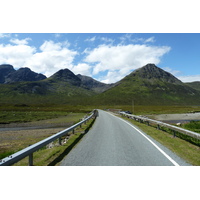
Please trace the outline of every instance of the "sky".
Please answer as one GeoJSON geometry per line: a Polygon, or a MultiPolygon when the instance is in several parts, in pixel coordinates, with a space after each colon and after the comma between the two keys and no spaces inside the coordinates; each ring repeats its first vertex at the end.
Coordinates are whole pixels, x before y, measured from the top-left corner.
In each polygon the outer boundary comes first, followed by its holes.
{"type": "Polygon", "coordinates": [[[74,74],[80,74],[92,77],[97,80],[106,83],[115,83],[133,71],[149,63],[153,63],[157,66],[171,73],[182,81],[185,82],[200,81],[200,33],[0,33],[0,64],[11,64],[16,70],[22,67],[28,67],[35,72],[44,74],[49,77],[61,69],[69,68],[74,74]]]}

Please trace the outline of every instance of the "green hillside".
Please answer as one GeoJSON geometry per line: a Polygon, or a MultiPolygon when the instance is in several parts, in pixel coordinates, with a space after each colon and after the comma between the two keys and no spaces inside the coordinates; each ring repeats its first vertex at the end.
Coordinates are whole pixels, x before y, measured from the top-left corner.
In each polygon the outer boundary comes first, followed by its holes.
{"type": "MultiPolygon", "coordinates": [[[[0,103],[3,104],[59,104],[80,104],[87,101],[87,97],[91,96],[95,94],[94,92],[79,86],[80,84],[72,78],[65,79],[61,77],[58,73],[51,77],[40,81],[24,82],[20,82],[9,84],[0,84],[0,103]]],[[[65,76],[66,78],[66,73],[65,76]]]]}
{"type": "Polygon", "coordinates": [[[186,84],[196,90],[199,90],[200,92],[200,81],[194,81],[196,82],[186,83],[186,84]]]}
{"type": "Polygon", "coordinates": [[[183,83],[171,74],[159,68],[153,64],[147,64],[146,66],[134,71],[120,81],[114,84],[103,84],[89,77],[73,74],[69,69],[60,70],[50,77],[39,81],[18,82],[7,84],[0,84],[0,105],[12,104],[13,105],[63,105],[100,106],[131,105],[146,105],[150,106],[157,105],[200,105],[200,92],[198,89],[198,84],[195,85],[183,83]]]}
{"type": "Polygon", "coordinates": [[[175,77],[169,73],[159,68],[152,64],[149,64],[133,72],[120,81],[116,84],[118,85],[106,91],[105,92],[94,97],[94,101],[98,102],[98,104],[102,104],[127,105],[131,105],[133,101],[134,104],[141,105],[200,105],[200,92],[194,89],[183,83],[175,77]]]}

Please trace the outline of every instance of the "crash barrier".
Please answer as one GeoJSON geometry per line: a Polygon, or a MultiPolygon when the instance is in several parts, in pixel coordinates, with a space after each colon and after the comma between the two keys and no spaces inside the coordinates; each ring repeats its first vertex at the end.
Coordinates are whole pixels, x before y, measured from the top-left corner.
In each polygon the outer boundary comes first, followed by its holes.
{"type": "Polygon", "coordinates": [[[12,165],[16,163],[26,157],[29,156],[29,166],[33,166],[33,153],[38,150],[52,142],[56,140],[57,139],[59,139],[59,143],[61,146],[61,137],[65,135],[69,132],[72,131],[74,132],[74,129],[86,122],[93,117],[97,117],[98,113],[98,111],[97,110],[93,110],[91,115],[78,123],[66,129],[51,136],[45,139],[30,146],[11,155],[7,157],[0,160],[0,166],[7,166],[12,165]]]}
{"type": "Polygon", "coordinates": [[[156,125],[157,127],[157,129],[167,128],[172,131],[174,137],[176,137],[176,136],[189,141],[192,143],[196,144],[196,145],[200,146],[200,134],[195,132],[184,129],[183,128],[172,125],[159,121],[147,118],[148,117],[143,117],[130,114],[128,114],[125,112],[121,112],[119,113],[123,116],[125,116],[139,122],[144,123],[148,125],[156,125]]]}

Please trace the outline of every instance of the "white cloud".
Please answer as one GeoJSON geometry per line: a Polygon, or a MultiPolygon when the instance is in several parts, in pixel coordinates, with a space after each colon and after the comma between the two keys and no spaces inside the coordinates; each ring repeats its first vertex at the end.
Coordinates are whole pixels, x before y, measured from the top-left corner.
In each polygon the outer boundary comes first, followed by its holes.
{"type": "Polygon", "coordinates": [[[118,81],[115,80],[120,80],[125,77],[126,74],[127,76],[127,73],[123,73],[123,72],[121,73],[117,71],[107,71],[109,72],[105,75],[107,76],[101,77],[100,77],[99,81],[103,82],[104,83],[108,83],[106,84],[110,83],[114,83],[118,81]]]}
{"type": "Polygon", "coordinates": [[[28,44],[28,40],[31,40],[31,38],[26,38],[22,40],[16,39],[11,39],[10,42],[18,45],[24,45],[28,44]]]}
{"type": "Polygon", "coordinates": [[[87,55],[84,61],[93,65],[93,75],[97,75],[101,72],[106,72],[104,71],[108,70],[108,72],[106,76],[101,78],[105,82],[109,83],[118,81],[119,79],[125,75],[126,75],[132,71],[149,63],[159,64],[161,57],[165,54],[170,51],[170,47],[165,46],[159,47],[155,46],[139,45],[135,45],[132,44],[128,45],[122,45],[114,46],[102,45],[90,51],[87,51],[87,55]],[[111,77],[112,74],[112,79],[111,77]]]}
{"type": "Polygon", "coordinates": [[[174,70],[168,67],[165,67],[162,69],[174,75],[175,76],[179,75],[183,72],[176,70],[174,70]]]}
{"type": "Polygon", "coordinates": [[[200,75],[190,75],[188,76],[178,76],[177,78],[183,82],[189,82],[200,81],[200,75]]]}
{"type": "Polygon", "coordinates": [[[35,53],[31,58],[26,61],[24,65],[30,66],[30,68],[34,71],[38,71],[39,69],[41,73],[44,73],[47,77],[51,75],[61,69],[67,68],[71,70],[72,70],[74,57],[78,54],[78,52],[70,50],[61,43],[55,43],[52,41],[45,41],[40,47],[41,52],[35,53]]]}
{"type": "Polygon", "coordinates": [[[70,45],[66,42],[62,43],[55,43],[52,41],[45,41],[40,47],[41,52],[37,52],[37,48],[27,45],[26,40],[16,40],[14,41],[16,45],[7,44],[7,45],[0,44],[0,63],[3,64],[10,64],[14,66],[14,68],[28,67],[32,69],[32,70],[36,72],[46,74],[44,75],[49,76],[61,69],[68,68],[71,70],[73,67],[73,62],[74,58],[78,53],[78,52],[70,50],[66,47],[70,45]]]}
{"type": "Polygon", "coordinates": [[[126,34],[122,36],[119,38],[122,42],[123,42],[127,40],[130,41],[133,34],[126,34]]]}
{"type": "Polygon", "coordinates": [[[17,68],[22,67],[27,59],[30,59],[32,56],[36,51],[37,50],[33,47],[29,47],[31,46],[21,44],[17,45],[12,45],[8,44],[6,45],[0,44],[0,63],[3,64],[10,64],[17,68]]]}
{"type": "Polygon", "coordinates": [[[147,38],[143,38],[139,37],[141,38],[135,37],[131,37],[134,35],[132,34],[126,34],[124,35],[119,38],[122,42],[123,45],[126,41],[136,43],[145,43],[143,44],[148,43],[154,43],[155,41],[155,37],[151,37],[146,39],[147,38]]]}
{"type": "Polygon", "coordinates": [[[91,38],[88,38],[84,41],[90,42],[94,42],[96,40],[96,36],[95,36],[91,38]]]}
{"type": "Polygon", "coordinates": [[[55,43],[52,41],[46,41],[40,46],[40,50],[44,52],[58,51],[61,50],[62,46],[61,48],[61,43],[55,43]]]}
{"type": "Polygon", "coordinates": [[[79,74],[88,76],[92,76],[91,71],[91,66],[85,63],[81,63],[75,66],[73,66],[72,70],[75,74],[79,74]]]}
{"type": "Polygon", "coordinates": [[[151,37],[147,39],[143,42],[146,43],[147,43],[151,42],[151,43],[155,42],[155,38],[153,37],[151,37]]]}
{"type": "Polygon", "coordinates": [[[109,43],[113,43],[114,41],[115,40],[110,38],[104,37],[100,37],[100,41],[101,40],[104,42],[109,43]]]}
{"type": "Polygon", "coordinates": [[[6,38],[7,36],[7,38],[11,36],[11,34],[9,33],[0,33],[0,38],[6,38]]]}

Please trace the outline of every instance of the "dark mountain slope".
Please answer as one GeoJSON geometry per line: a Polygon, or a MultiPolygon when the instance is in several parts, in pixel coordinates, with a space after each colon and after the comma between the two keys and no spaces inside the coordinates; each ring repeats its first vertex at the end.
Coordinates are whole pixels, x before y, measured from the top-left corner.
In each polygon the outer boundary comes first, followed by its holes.
{"type": "Polygon", "coordinates": [[[136,70],[126,77],[128,78],[137,77],[139,78],[148,80],[153,83],[153,82],[158,80],[162,82],[170,83],[175,84],[182,84],[182,82],[171,74],[170,73],[163,70],[159,68],[154,64],[148,64],[141,68],[136,70]]]}
{"type": "Polygon", "coordinates": [[[72,72],[68,69],[62,69],[60,70],[51,76],[48,80],[54,81],[54,82],[58,81],[67,82],[71,84],[76,86],[80,86],[81,85],[81,81],[79,77],[78,77],[72,72]]]}
{"type": "MultiPolygon", "coordinates": [[[[84,99],[95,94],[94,92],[87,89],[81,87],[81,80],[68,69],[64,69],[59,71],[50,77],[40,81],[24,82],[17,82],[9,84],[0,84],[0,103],[12,103],[10,102],[29,104],[45,103],[58,104],[62,103],[74,104],[78,104],[82,103],[83,99],[84,99]]],[[[87,103],[87,100],[83,101],[87,103]]]]}
{"type": "Polygon", "coordinates": [[[5,65],[0,65],[0,84],[5,83],[5,79],[10,73],[15,72],[15,70],[12,65],[11,65],[3,64],[5,65]]]}
{"type": "Polygon", "coordinates": [[[4,64],[5,65],[0,65],[0,84],[7,84],[16,82],[31,81],[37,81],[41,80],[46,79],[46,76],[45,76],[41,74],[36,73],[32,71],[28,68],[21,68],[17,70],[14,69],[12,65],[4,64]]]}
{"type": "Polygon", "coordinates": [[[13,71],[6,76],[5,78],[5,82],[4,82],[5,84],[17,82],[30,81],[37,81],[41,80],[46,79],[46,76],[45,76],[41,74],[36,73],[32,71],[28,68],[21,68],[16,71],[13,71]]]}
{"type": "Polygon", "coordinates": [[[80,78],[82,87],[86,88],[90,90],[92,90],[98,93],[104,92],[105,91],[110,88],[114,86],[114,84],[106,84],[98,81],[90,77],[86,76],[85,76],[78,74],[77,77],[80,78]]]}
{"type": "Polygon", "coordinates": [[[174,105],[200,105],[200,92],[188,86],[169,73],[157,67],[153,64],[149,64],[133,72],[120,81],[119,80],[118,85],[100,94],[94,98],[97,103],[100,98],[102,104],[112,104],[116,105],[121,104],[126,104],[131,105],[133,100],[136,104],[141,105],[163,105],[161,104],[169,105],[173,104],[174,105]]]}

